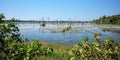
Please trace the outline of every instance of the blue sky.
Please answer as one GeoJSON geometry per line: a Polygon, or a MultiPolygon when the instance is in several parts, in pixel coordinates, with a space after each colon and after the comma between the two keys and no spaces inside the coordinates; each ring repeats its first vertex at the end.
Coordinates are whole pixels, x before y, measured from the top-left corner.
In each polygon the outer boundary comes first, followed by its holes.
{"type": "Polygon", "coordinates": [[[118,14],[120,13],[120,0],[0,0],[0,13],[4,13],[4,14],[6,17],[6,19],[10,19],[10,18],[14,17],[18,19],[31,20],[38,20],[42,18],[43,17],[45,17],[45,19],[50,18],[50,20],[60,20],[61,17],[61,20],[68,20],[69,16],[73,20],[87,21],[99,18],[101,16],[106,15],[106,16],[118,14]]]}

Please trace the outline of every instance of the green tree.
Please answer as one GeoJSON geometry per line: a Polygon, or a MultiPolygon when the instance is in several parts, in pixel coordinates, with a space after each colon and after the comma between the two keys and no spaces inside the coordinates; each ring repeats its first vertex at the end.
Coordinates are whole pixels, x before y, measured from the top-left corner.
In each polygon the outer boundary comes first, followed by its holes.
{"type": "Polygon", "coordinates": [[[0,15],[0,23],[1,23],[4,21],[1,19],[5,18],[4,14],[2,12],[0,15]]]}
{"type": "Polygon", "coordinates": [[[93,20],[94,23],[101,24],[113,24],[117,25],[115,24],[120,25],[120,14],[116,14],[118,15],[107,16],[107,18],[104,14],[104,16],[99,18],[100,19],[93,20]]]}
{"type": "MultiPolygon", "coordinates": [[[[8,51],[9,50],[6,50],[9,45],[9,43],[7,42],[16,41],[16,42],[19,41],[20,43],[21,40],[19,32],[18,34],[19,30],[18,28],[14,23],[6,21],[5,21],[2,19],[6,17],[2,14],[0,14],[0,58],[4,58],[2,57],[6,58],[8,51]]],[[[5,58],[5,60],[6,60],[6,59],[5,58]]]]}
{"type": "Polygon", "coordinates": [[[17,19],[13,17],[14,18],[9,19],[13,22],[17,20],[17,19]]]}
{"type": "MultiPolygon", "coordinates": [[[[4,17],[2,17],[1,20],[2,21],[0,25],[0,59],[7,60],[29,60],[38,56],[39,55],[41,56],[42,55],[46,56],[52,53],[53,49],[52,49],[48,47],[42,48],[40,43],[37,41],[33,40],[33,41],[29,43],[30,42],[23,42],[21,38],[19,32],[18,34],[19,30],[18,27],[13,23],[10,21],[5,20],[7,21],[2,20],[2,18],[4,17]],[[22,59],[19,59],[20,58],[22,59]]],[[[5,16],[3,14],[1,16],[5,16]]]]}

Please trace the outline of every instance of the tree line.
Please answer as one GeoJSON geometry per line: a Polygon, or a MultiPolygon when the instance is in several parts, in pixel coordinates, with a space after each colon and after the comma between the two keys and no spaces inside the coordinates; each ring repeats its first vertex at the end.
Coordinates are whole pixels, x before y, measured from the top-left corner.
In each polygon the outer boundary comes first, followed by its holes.
{"type": "Polygon", "coordinates": [[[105,15],[101,17],[98,19],[93,20],[93,23],[102,24],[111,24],[116,25],[120,25],[120,14],[116,14],[118,15],[107,16],[105,15]]]}

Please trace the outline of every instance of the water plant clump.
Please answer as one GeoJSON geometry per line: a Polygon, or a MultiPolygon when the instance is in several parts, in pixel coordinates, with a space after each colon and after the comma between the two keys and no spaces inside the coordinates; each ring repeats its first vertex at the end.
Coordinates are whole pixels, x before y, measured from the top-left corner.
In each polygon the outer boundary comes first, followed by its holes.
{"type": "Polygon", "coordinates": [[[40,25],[44,27],[45,27],[46,24],[42,22],[40,25]]]}
{"type": "Polygon", "coordinates": [[[66,32],[71,31],[72,28],[71,27],[67,27],[63,29],[62,32],[66,32]]]}

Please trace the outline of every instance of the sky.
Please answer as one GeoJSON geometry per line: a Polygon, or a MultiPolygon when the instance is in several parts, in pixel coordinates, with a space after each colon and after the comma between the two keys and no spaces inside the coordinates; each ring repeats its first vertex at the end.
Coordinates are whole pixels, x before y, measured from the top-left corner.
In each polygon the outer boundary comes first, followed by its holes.
{"type": "Polygon", "coordinates": [[[0,0],[0,13],[3,13],[6,17],[6,19],[11,19],[13,17],[17,18],[15,19],[28,20],[41,20],[41,19],[43,16],[45,20],[65,20],[63,21],[69,20],[69,17],[72,19],[70,20],[79,21],[77,20],[82,21],[88,21],[99,18],[100,17],[104,15],[109,16],[113,15],[118,14],[120,13],[120,0],[0,0]]]}

